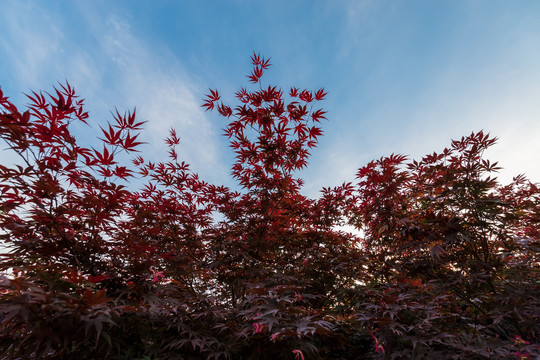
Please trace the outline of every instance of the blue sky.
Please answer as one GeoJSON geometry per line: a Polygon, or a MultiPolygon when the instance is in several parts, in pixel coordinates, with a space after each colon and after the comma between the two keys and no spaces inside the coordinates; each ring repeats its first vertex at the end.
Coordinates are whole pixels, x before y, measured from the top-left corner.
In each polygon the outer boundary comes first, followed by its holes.
{"type": "MultiPolygon", "coordinates": [[[[264,84],[317,89],[324,86],[330,93],[323,105],[328,112],[328,121],[323,123],[325,133],[311,158],[309,168],[302,173],[307,194],[315,197],[319,188],[353,180],[357,169],[372,159],[393,153],[402,153],[417,158],[450,145],[450,140],[482,129],[498,137],[500,142],[485,155],[505,167],[499,177],[506,182],[519,173],[524,173],[536,182],[540,180],[540,7],[540,1],[459,0],[449,1],[438,0],[274,1],[115,1],[34,1],[2,0],[0,16],[0,87],[19,105],[27,103],[22,93],[32,90],[50,90],[53,85],[67,79],[85,99],[93,127],[76,127],[77,136],[88,141],[99,135],[99,126],[112,119],[109,111],[136,109],[140,120],[148,121],[143,137],[149,144],[143,147],[143,156],[156,160],[167,154],[162,142],[170,127],[176,128],[182,139],[180,154],[204,178],[217,184],[235,184],[229,175],[232,155],[221,132],[224,120],[213,113],[205,113],[200,106],[208,88],[219,89],[225,99],[232,100],[233,91],[247,84],[246,76],[250,71],[249,57],[254,50],[272,59],[273,65],[263,78],[264,84]]],[[[1,151],[0,161],[7,162],[11,159],[6,151],[1,151]]]]}

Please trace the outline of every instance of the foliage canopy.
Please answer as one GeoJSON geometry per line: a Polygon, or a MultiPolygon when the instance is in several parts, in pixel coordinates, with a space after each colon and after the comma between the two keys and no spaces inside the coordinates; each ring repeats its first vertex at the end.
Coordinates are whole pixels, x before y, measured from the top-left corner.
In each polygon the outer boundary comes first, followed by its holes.
{"type": "Polygon", "coordinates": [[[89,120],[82,101],[68,83],[50,93],[32,92],[28,109],[22,113],[0,90],[0,136],[20,159],[20,165],[0,164],[0,238],[1,244],[0,353],[3,358],[38,359],[428,359],[530,359],[540,356],[539,338],[540,189],[521,175],[508,185],[499,184],[493,174],[498,167],[481,156],[496,140],[480,131],[453,142],[448,148],[415,161],[396,154],[373,161],[360,169],[355,180],[334,188],[324,188],[317,200],[302,195],[298,171],[307,166],[310,150],[317,145],[325,112],[319,105],[327,93],[293,88],[287,94],[277,87],[262,85],[261,78],[270,65],[266,59],[254,53],[249,81],[257,85],[255,90],[239,89],[235,108],[222,103],[219,92],[211,90],[202,107],[216,111],[228,121],[223,131],[237,157],[231,171],[240,186],[240,192],[205,182],[177,157],[176,147],[181,141],[173,129],[166,141],[169,159],[155,164],[135,155],[131,164],[117,163],[119,153],[135,153],[141,144],[136,138],[143,124],[135,120],[135,113],[115,114],[96,149],[80,146],[70,131],[71,122],[89,120]],[[137,191],[125,186],[125,180],[139,176],[145,183],[137,191]],[[362,237],[335,229],[343,223],[357,227],[362,237]]]}

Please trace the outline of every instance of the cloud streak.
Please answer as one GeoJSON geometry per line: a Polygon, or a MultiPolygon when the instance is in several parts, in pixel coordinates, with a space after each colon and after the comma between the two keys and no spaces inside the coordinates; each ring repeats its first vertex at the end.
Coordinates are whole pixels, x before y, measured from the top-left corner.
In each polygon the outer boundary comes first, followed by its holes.
{"type": "MultiPolygon", "coordinates": [[[[166,44],[146,41],[133,35],[129,15],[110,12],[104,16],[98,5],[92,6],[82,3],[65,9],[66,13],[61,16],[37,3],[8,2],[2,18],[7,36],[0,38],[0,45],[6,55],[2,61],[10,71],[9,77],[0,77],[6,93],[18,92],[13,98],[20,105],[25,99],[18,91],[47,89],[66,78],[77,90],[78,94],[85,98],[93,126],[92,130],[79,126],[75,127],[76,136],[89,145],[99,134],[99,126],[112,119],[110,111],[118,107],[120,112],[137,108],[138,119],[148,121],[140,138],[148,143],[142,147],[144,157],[154,161],[165,160],[166,149],[163,141],[171,128],[176,128],[182,140],[179,148],[180,158],[192,164],[192,168],[200,172],[202,177],[211,181],[217,181],[228,174],[228,169],[223,167],[218,148],[219,136],[200,107],[200,101],[196,95],[201,87],[187,75],[179,61],[167,49],[166,44]],[[7,90],[5,85],[11,78],[12,83],[7,90]],[[24,23],[19,20],[24,13],[24,23]]],[[[2,161],[10,161],[4,151],[0,156],[2,161]]]]}
{"type": "Polygon", "coordinates": [[[180,63],[172,56],[166,52],[156,56],[156,49],[138,40],[132,35],[129,23],[112,15],[107,22],[107,31],[101,43],[105,53],[113,60],[118,71],[118,90],[122,95],[121,102],[131,108],[136,106],[139,119],[148,121],[143,139],[150,144],[146,146],[145,153],[154,159],[162,158],[166,153],[163,141],[168,135],[171,128],[175,128],[181,138],[180,153],[181,159],[191,163],[193,168],[210,180],[215,180],[227,174],[227,170],[223,168],[218,149],[219,139],[218,135],[200,107],[200,101],[195,95],[199,88],[182,69],[180,63]]]}

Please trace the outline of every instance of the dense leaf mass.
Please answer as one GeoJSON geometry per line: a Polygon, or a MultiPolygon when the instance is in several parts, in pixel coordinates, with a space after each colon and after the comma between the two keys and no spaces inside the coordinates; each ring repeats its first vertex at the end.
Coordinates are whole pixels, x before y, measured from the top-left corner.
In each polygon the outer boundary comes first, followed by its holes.
{"type": "Polygon", "coordinates": [[[22,112],[0,91],[0,136],[18,159],[15,164],[0,164],[0,271],[0,357],[16,359],[500,359],[530,359],[539,358],[540,288],[540,191],[537,185],[519,175],[507,186],[496,182],[497,164],[484,159],[482,154],[496,140],[480,131],[452,142],[448,148],[415,161],[399,154],[381,158],[359,169],[355,180],[334,188],[324,188],[316,200],[302,195],[298,171],[307,166],[309,155],[322,133],[320,122],[327,115],[319,105],[327,92],[293,88],[289,92],[260,83],[264,72],[270,67],[269,60],[254,53],[249,81],[255,84],[255,90],[239,89],[236,107],[224,104],[217,90],[211,90],[202,107],[216,111],[227,120],[224,131],[236,156],[231,174],[239,183],[239,191],[205,182],[176,155],[180,139],[173,129],[166,141],[168,160],[154,164],[137,154],[129,164],[120,162],[121,155],[132,154],[142,146],[137,138],[143,123],[136,121],[135,112],[115,113],[113,122],[102,129],[101,143],[94,148],[83,147],[71,133],[70,123],[89,121],[83,102],[67,82],[50,93],[32,92],[27,110],[22,112]],[[337,230],[347,224],[356,227],[358,235],[337,230]],[[144,184],[137,188],[125,181],[136,178],[144,184]]]}

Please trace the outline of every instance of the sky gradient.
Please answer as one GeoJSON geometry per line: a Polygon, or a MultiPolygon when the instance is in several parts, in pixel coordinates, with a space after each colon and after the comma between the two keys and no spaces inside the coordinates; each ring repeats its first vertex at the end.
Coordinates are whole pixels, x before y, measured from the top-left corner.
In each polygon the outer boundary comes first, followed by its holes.
{"type": "MultiPolygon", "coordinates": [[[[137,109],[138,119],[148,121],[141,137],[149,143],[142,148],[144,157],[155,160],[167,156],[162,140],[173,126],[181,137],[180,154],[204,179],[217,184],[234,185],[229,174],[233,156],[221,131],[225,121],[214,113],[205,113],[200,106],[208,88],[218,89],[227,103],[234,104],[232,95],[239,87],[248,85],[249,57],[254,51],[271,58],[272,66],[263,78],[263,84],[314,89],[325,88],[329,93],[322,105],[328,113],[319,147],[313,151],[308,169],[300,175],[305,181],[305,194],[315,197],[322,186],[333,186],[353,179],[357,169],[373,159],[393,153],[401,153],[416,158],[448,146],[452,140],[482,129],[499,138],[498,144],[485,155],[504,167],[499,176],[503,183],[522,172],[535,182],[540,181],[540,1],[458,0],[454,1],[432,0],[281,1],[263,2],[242,0],[230,1],[36,1],[2,0],[0,16],[0,87],[18,106],[27,103],[22,93],[40,89],[49,91],[55,84],[68,80],[86,101],[92,127],[77,126],[75,130],[77,137],[92,144],[102,126],[113,119],[109,111],[137,109]]],[[[0,151],[0,161],[10,161],[7,151],[0,151]]]]}

